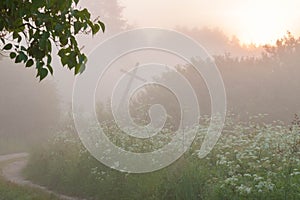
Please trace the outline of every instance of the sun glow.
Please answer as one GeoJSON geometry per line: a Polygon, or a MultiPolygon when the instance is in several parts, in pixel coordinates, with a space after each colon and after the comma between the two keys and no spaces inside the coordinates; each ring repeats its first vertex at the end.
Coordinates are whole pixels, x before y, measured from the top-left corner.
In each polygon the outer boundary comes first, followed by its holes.
{"type": "Polygon", "coordinates": [[[299,25],[300,17],[300,0],[224,0],[191,0],[187,1],[177,0],[153,0],[149,1],[129,0],[121,0],[125,8],[124,16],[131,22],[142,27],[148,26],[173,28],[179,26],[194,28],[208,27],[212,28],[216,27],[221,29],[229,36],[235,36],[239,39],[241,44],[247,45],[252,44],[257,45],[269,43],[274,44],[277,39],[281,38],[289,31],[296,36],[300,36],[300,29],[299,25]]]}
{"type": "Polygon", "coordinates": [[[291,10],[286,8],[283,2],[269,1],[252,1],[244,4],[234,12],[237,22],[236,26],[238,30],[236,30],[237,36],[242,44],[253,44],[257,45],[270,44],[274,44],[276,41],[278,39],[285,35],[291,26],[293,22],[293,18],[291,15],[291,10]]]}

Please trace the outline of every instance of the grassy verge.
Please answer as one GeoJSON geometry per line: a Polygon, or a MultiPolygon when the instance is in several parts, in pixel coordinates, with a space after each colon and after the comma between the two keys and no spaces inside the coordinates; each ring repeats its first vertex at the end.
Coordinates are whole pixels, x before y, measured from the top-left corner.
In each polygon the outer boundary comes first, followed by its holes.
{"type": "Polygon", "coordinates": [[[57,198],[53,196],[49,195],[37,190],[32,189],[25,187],[14,185],[16,184],[9,183],[0,178],[0,200],[57,200],[57,198]]]}
{"type": "MultiPolygon", "coordinates": [[[[11,183],[7,181],[1,176],[0,177],[0,200],[58,200],[57,198],[52,195],[48,194],[45,193],[37,189],[30,188],[25,186],[19,186],[15,184],[11,183]]],[[[6,162],[0,163],[0,170],[6,165],[10,162],[12,162],[13,161],[8,161],[6,162]]]]}

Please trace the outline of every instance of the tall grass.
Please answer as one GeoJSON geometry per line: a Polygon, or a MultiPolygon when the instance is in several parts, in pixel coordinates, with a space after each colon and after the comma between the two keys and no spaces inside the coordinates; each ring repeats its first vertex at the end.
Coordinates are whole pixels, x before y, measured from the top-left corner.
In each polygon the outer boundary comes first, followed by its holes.
{"type": "MultiPolygon", "coordinates": [[[[168,167],[156,172],[145,174],[132,174],[119,172],[105,166],[93,158],[82,145],[73,128],[62,130],[49,142],[33,152],[25,172],[27,177],[38,183],[48,186],[53,189],[67,194],[96,199],[184,199],[188,200],[197,199],[279,199],[300,199],[300,139],[299,126],[294,125],[290,127],[279,123],[270,124],[256,123],[241,123],[228,119],[222,135],[212,152],[203,159],[199,159],[197,151],[201,144],[206,133],[207,126],[199,126],[197,137],[190,150],[176,162],[168,167]]],[[[113,126],[109,130],[109,134],[119,133],[113,126]]],[[[125,138],[122,144],[130,144],[125,138]]]]}
{"type": "Polygon", "coordinates": [[[52,195],[43,193],[43,192],[25,187],[18,186],[4,181],[5,180],[0,180],[0,200],[58,200],[57,198],[52,195]]]}
{"type": "MultiPolygon", "coordinates": [[[[0,177],[0,200],[58,200],[54,195],[46,193],[37,189],[30,188],[26,186],[20,186],[13,183],[11,183],[7,181],[1,176],[0,177]]],[[[8,161],[0,163],[0,170],[2,170],[2,167],[6,166],[11,161],[8,161]]]]}

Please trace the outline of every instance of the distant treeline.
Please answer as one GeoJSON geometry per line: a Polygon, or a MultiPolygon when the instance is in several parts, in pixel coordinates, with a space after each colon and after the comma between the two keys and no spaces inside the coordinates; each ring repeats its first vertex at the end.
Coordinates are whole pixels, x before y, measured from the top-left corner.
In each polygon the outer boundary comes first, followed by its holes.
{"type": "MultiPolygon", "coordinates": [[[[268,45],[264,46],[264,50],[260,56],[236,57],[226,54],[213,57],[222,75],[224,81],[227,97],[228,111],[238,115],[243,120],[247,120],[252,116],[260,114],[268,114],[263,120],[270,122],[278,120],[290,123],[295,113],[300,113],[300,38],[296,38],[289,33],[283,38],[278,40],[275,46],[268,45]]],[[[132,115],[139,119],[144,119],[149,120],[148,114],[140,110],[148,110],[151,104],[158,103],[164,105],[170,116],[173,116],[173,122],[178,122],[180,116],[178,107],[178,103],[172,94],[164,88],[156,86],[149,86],[136,94],[132,106],[132,115]]],[[[197,94],[201,111],[201,114],[210,114],[210,97],[205,83],[201,77],[189,63],[183,66],[176,66],[177,69],[189,80],[197,94]]],[[[160,78],[166,81],[172,81],[172,73],[176,73],[171,71],[163,74],[160,78]]],[[[207,65],[203,61],[195,59],[198,64],[207,65]]],[[[179,82],[178,87],[182,87],[179,82]]]]}

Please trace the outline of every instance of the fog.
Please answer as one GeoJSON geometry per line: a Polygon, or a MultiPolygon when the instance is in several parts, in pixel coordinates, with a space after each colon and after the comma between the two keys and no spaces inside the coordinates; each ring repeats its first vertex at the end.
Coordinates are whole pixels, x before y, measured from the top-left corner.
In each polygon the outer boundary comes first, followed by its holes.
{"type": "MultiPolygon", "coordinates": [[[[264,42],[261,37],[255,43],[255,35],[251,35],[254,39],[245,38],[240,32],[244,29],[233,22],[232,15],[220,20],[227,12],[233,12],[231,7],[219,1],[209,3],[202,1],[191,1],[182,7],[182,1],[152,1],[142,1],[124,0],[120,1],[110,0],[82,0],[80,6],[89,8],[94,18],[98,16],[106,25],[106,31],[95,36],[87,35],[81,35],[77,37],[80,46],[88,56],[88,67],[99,67],[103,65],[102,60],[92,56],[102,43],[123,32],[151,26],[174,31],[191,39],[201,46],[209,54],[216,65],[223,80],[227,104],[227,120],[231,120],[238,122],[255,122],[263,126],[269,123],[273,123],[288,127],[292,126],[296,116],[300,113],[300,51],[299,24],[291,22],[296,19],[300,19],[296,14],[286,18],[286,26],[280,26],[280,31],[273,29],[277,32],[264,42]],[[195,5],[206,7],[208,11],[203,8],[195,9],[195,5]],[[220,12],[218,15],[214,13],[213,8],[220,12]],[[203,13],[195,17],[196,12],[203,13]],[[220,6],[215,9],[214,3],[220,6]],[[208,17],[206,21],[200,17],[208,17]],[[161,4],[160,10],[156,7],[161,4]],[[170,9],[171,3],[175,5],[170,9]]],[[[73,76],[74,72],[62,67],[54,47],[53,58],[54,74],[39,82],[34,68],[26,68],[21,64],[16,64],[4,53],[0,55],[0,125],[0,155],[19,152],[39,152],[38,147],[46,147],[43,152],[47,151],[49,141],[58,141],[57,135],[65,139],[74,137],[78,138],[72,115],[72,96],[76,79],[80,79],[86,73],[91,73],[89,68],[81,75],[73,76]]],[[[110,122],[114,120],[111,101],[121,78],[127,76],[128,82],[120,92],[119,97],[129,91],[126,86],[130,87],[133,81],[142,83],[149,75],[133,70],[144,64],[159,64],[170,68],[152,79],[170,83],[182,91],[186,90],[186,86],[174,80],[175,74],[180,74],[188,81],[196,96],[202,116],[211,116],[212,107],[210,93],[202,74],[198,73],[194,65],[181,57],[168,52],[151,49],[138,49],[114,59],[94,88],[95,105],[90,105],[87,100],[88,107],[94,107],[99,123],[108,127],[113,126],[110,122]]],[[[139,88],[131,93],[128,110],[134,122],[139,125],[144,126],[152,122],[149,112],[150,106],[159,104],[163,106],[167,115],[165,127],[174,132],[180,125],[183,115],[180,109],[180,103],[172,91],[163,87],[151,84],[139,88]]],[[[58,152],[64,152],[63,146],[86,153],[87,151],[62,142],[59,147],[55,147],[58,152]]],[[[209,67],[210,62],[196,57],[192,61],[202,67],[209,67]]],[[[75,158],[76,153],[57,153],[63,161],[63,156],[75,158]]],[[[287,8],[294,7],[293,2],[286,1],[287,8]]],[[[119,105],[125,104],[125,98],[119,98],[119,105]]],[[[55,188],[53,182],[43,182],[55,188]]],[[[230,1],[230,5],[241,4],[235,1],[230,1]]],[[[116,138],[116,143],[123,143],[116,138]]],[[[276,2],[277,8],[282,4],[276,2]]],[[[199,118],[199,125],[203,122],[199,118]]],[[[119,49],[117,44],[114,49],[119,49]]],[[[286,15],[286,7],[283,15],[286,15]]],[[[91,85],[87,83],[86,88],[91,85]]]]}
{"type": "MultiPolygon", "coordinates": [[[[268,120],[281,120],[288,123],[294,115],[299,112],[299,82],[297,78],[298,70],[299,40],[295,39],[295,44],[288,46],[290,41],[283,41],[283,47],[274,45],[277,52],[269,54],[263,46],[251,45],[243,45],[237,36],[233,34],[228,35],[219,27],[193,26],[182,24],[174,24],[173,29],[194,39],[215,57],[217,65],[223,77],[228,99],[228,110],[244,117],[259,114],[268,114],[268,120]]],[[[49,128],[55,126],[62,113],[69,112],[71,107],[73,85],[75,78],[72,72],[62,67],[57,57],[53,59],[55,71],[54,75],[41,83],[36,79],[34,69],[25,69],[20,65],[16,65],[6,57],[1,56],[1,138],[3,142],[7,136],[40,136],[47,132],[51,132],[49,128]]],[[[136,28],[143,27],[143,21],[139,20],[139,24],[131,24],[125,16],[131,16],[128,12],[133,7],[126,8],[126,0],[119,3],[115,1],[82,1],[81,5],[89,9],[94,17],[99,16],[106,23],[107,31],[94,37],[88,36],[82,36],[78,38],[84,51],[88,54],[99,44],[115,34],[136,28]]],[[[104,102],[108,101],[110,93],[119,77],[124,74],[121,69],[128,70],[138,62],[151,62],[151,59],[159,61],[163,64],[173,66],[187,66],[186,62],[168,54],[162,55],[149,51],[140,51],[123,57],[112,66],[109,72],[110,76],[102,81],[103,85],[99,84],[95,101],[104,102]]],[[[186,72],[187,79],[195,80],[193,84],[199,99],[203,99],[204,104],[203,111],[208,115],[209,107],[209,94],[204,92],[206,87],[201,76],[195,77],[192,72],[186,72]]],[[[91,59],[93,63],[98,62],[91,59]]]]}
{"type": "MultiPolygon", "coordinates": [[[[299,72],[297,55],[299,55],[299,40],[295,38],[295,43],[288,47],[288,41],[283,41],[285,47],[273,45],[277,52],[269,54],[263,46],[241,44],[239,38],[233,34],[227,35],[220,27],[196,26],[181,24],[174,24],[173,29],[195,40],[206,49],[209,54],[214,56],[224,81],[228,100],[228,110],[244,118],[252,115],[263,114],[268,114],[267,120],[281,120],[287,123],[291,121],[294,114],[299,113],[299,83],[297,77],[299,72]]],[[[71,112],[72,92],[75,78],[72,72],[62,67],[57,57],[53,59],[55,71],[54,75],[41,83],[36,79],[34,69],[23,69],[21,65],[16,65],[6,57],[1,56],[1,65],[2,69],[1,78],[1,142],[8,136],[12,138],[16,136],[29,136],[38,137],[55,127],[63,113],[71,112]]],[[[126,7],[126,0],[119,3],[115,1],[82,1],[81,6],[89,9],[94,17],[99,16],[106,23],[107,31],[94,37],[88,36],[82,36],[78,38],[84,51],[88,54],[99,44],[115,34],[128,30],[143,27],[142,20],[137,24],[130,24],[125,16],[130,16],[126,7]]],[[[122,57],[113,64],[108,72],[109,76],[100,82],[97,90],[96,101],[104,103],[109,100],[109,95],[117,81],[123,74],[122,69],[127,71],[138,62],[160,61],[163,65],[187,67],[187,63],[173,56],[166,54],[161,55],[151,51],[139,51],[122,57]]],[[[197,76],[192,72],[187,71],[185,76],[192,81],[198,97],[203,102],[202,109],[204,114],[210,114],[209,94],[201,76],[197,76]]],[[[98,61],[90,60],[93,64],[98,61]]],[[[161,93],[159,98],[164,98],[161,93]]],[[[134,9],[129,6],[129,10],[134,9]]]]}

